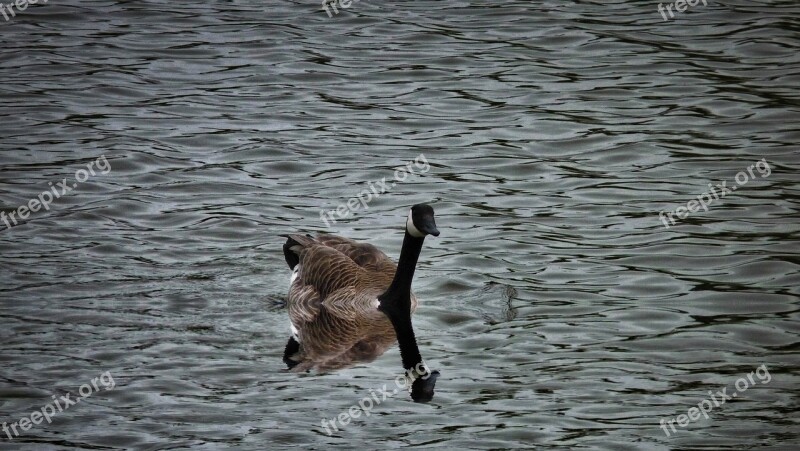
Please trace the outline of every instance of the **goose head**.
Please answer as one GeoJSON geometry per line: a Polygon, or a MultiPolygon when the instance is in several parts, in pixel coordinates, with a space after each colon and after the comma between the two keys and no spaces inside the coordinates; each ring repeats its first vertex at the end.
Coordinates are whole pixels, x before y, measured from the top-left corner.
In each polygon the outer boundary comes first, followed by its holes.
{"type": "Polygon", "coordinates": [[[429,204],[416,204],[410,209],[406,224],[406,231],[415,238],[423,238],[428,235],[438,236],[439,232],[436,226],[434,218],[434,210],[429,204]]]}

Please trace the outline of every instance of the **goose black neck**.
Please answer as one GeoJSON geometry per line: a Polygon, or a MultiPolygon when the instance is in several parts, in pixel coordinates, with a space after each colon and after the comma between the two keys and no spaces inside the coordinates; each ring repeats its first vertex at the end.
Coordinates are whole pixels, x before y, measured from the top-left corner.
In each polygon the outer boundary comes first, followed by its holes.
{"type": "Polygon", "coordinates": [[[390,286],[383,295],[383,297],[394,298],[410,296],[412,282],[416,266],[424,241],[424,237],[414,237],[406,230],[395,276],[390,286]]]}
{"type": "Polygon", "coordinates": [[[415,368],[422,360],[416,340],[411,320],[411,286],[416,266],[425,237],[414,237],[406,230],[396,272],[392,282],[388,289],[379,297],[380,303],[379,309],[387,315],[395,330],[402,357],[403,367],[408,370],[415,368]]]}

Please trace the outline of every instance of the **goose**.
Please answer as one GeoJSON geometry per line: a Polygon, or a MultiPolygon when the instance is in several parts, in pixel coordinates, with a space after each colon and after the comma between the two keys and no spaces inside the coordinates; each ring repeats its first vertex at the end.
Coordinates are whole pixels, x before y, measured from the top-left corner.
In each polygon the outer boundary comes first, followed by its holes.
{"type": "Polygon", "coordinates": [[[428,204],[418,204],[411,207],[406,221],[404,238],[398,263],[394,263],[388,256],[373,245],[330,234],[308,235],[282,235],[287,238],[283,248],[285,260],[292,271],[287,303],[292,335],[286,346],[283,360],[291,371],[330,371],[374,360],[397,342],[413,401],[426,402],[432,399],[439,371],[430,371],[421,356],[414,333],[411,318],[419,303],[411,288],[412,280],[425,237],[440,235],[434,220],[434,209],[428,204]]]}

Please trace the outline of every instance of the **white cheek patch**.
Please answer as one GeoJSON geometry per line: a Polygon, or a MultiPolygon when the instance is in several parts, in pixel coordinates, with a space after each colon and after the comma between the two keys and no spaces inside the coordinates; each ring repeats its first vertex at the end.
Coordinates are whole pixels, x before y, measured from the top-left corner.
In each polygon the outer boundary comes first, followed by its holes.
{"type": "Polygon", "coordinates": [[[297,278],[299,276],[300,264],[297,264],[294,269],[292,273],[290,278],[290,282],[289,286],[291,287],[291,286],[297,278]]]}
{"type": "Polygon", "coordinates": [[[412,213],[410,210],[408,216],[407,220],[406,229],[409,233],[411,235],[414,237],[421,238],[425,236],[425,234],[418,230],[414,224],[413,222],[412,213]]]}
{"type": "Polygon", "coordinates": [[[290,320],[290,328],[292,335],[294,338],[298,343],[300,342],[299,337],[299,332],[298,330],[292,322],[290,320]]]}

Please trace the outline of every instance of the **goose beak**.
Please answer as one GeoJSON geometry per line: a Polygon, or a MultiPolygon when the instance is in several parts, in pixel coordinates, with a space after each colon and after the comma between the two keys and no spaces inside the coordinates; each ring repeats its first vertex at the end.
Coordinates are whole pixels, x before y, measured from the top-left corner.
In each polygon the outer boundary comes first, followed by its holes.
{"type": "Polygon", "coordinates": [[[434,235],[432,236],[438,237],[440,233],[436,226],[434,219],[432,215],[423,218],[419,226],[419,230],[424,233],[430,235],[434,235]]]}

